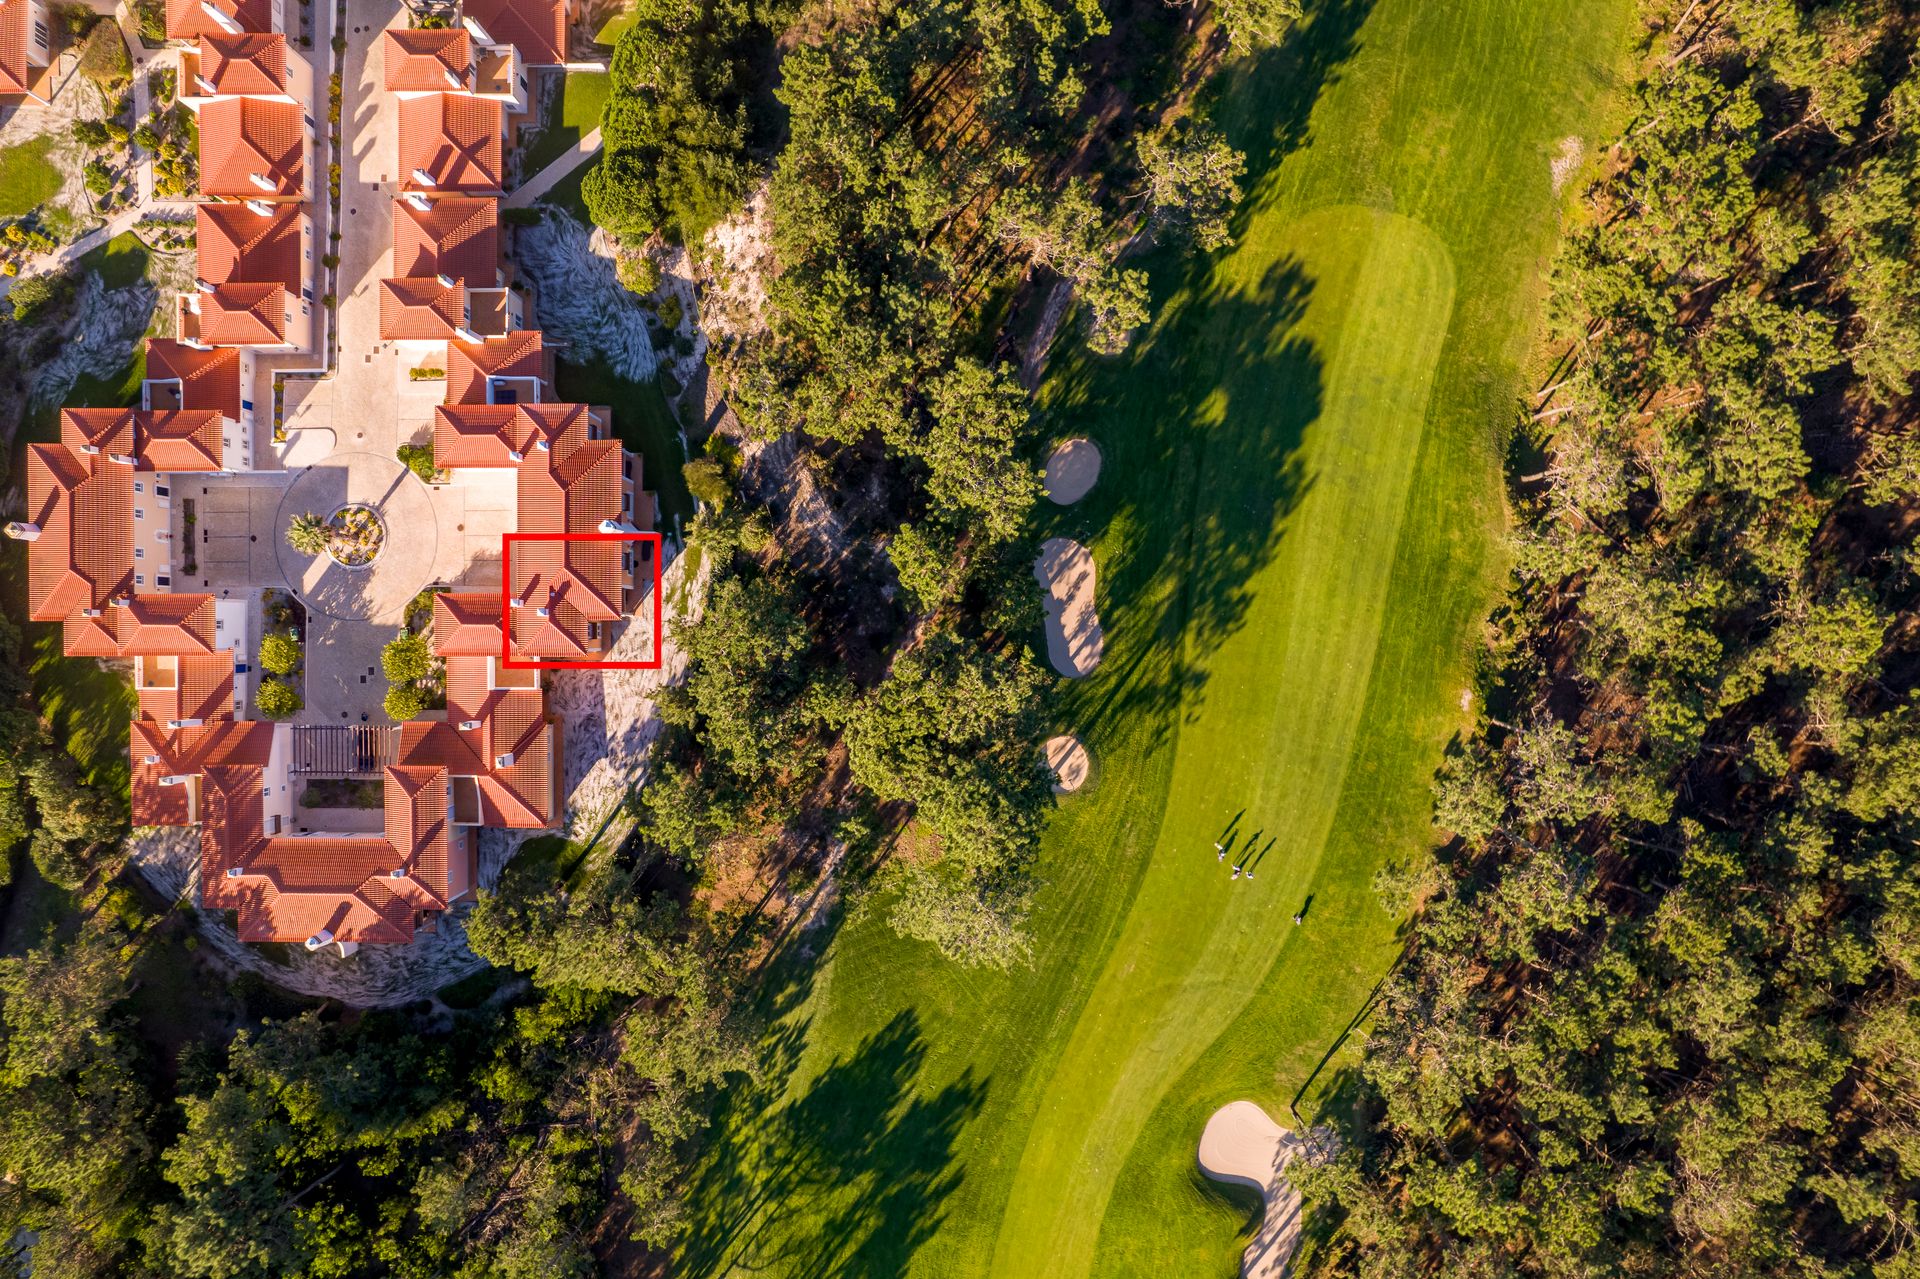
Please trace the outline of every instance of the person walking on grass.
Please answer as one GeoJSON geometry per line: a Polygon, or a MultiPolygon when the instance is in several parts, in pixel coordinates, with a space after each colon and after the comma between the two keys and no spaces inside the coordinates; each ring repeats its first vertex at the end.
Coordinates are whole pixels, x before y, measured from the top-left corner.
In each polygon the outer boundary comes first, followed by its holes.
{"type": "Polygon", "coordinates": [[[1225,844],[1220,841],[1216,841],[1215,846],[1217,854],[1216,861],[1223,861],[1226,854],[1225,844]]]}
{"type": "Polygon", "coordinates": [[[1242,866],[1236,865],[1233,869],[1231,878],[1236,881],[1242,876],[1242,866]]]}

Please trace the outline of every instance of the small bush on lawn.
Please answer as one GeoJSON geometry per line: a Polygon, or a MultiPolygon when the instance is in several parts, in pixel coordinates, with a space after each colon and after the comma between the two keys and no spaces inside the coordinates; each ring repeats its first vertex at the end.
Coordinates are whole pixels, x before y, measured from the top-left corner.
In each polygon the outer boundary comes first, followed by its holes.
{"type": "Polygon", "coordinates": [[[396,684],[390,687],[384,699],[383,707],[387,715],[398,723],[416,719],[424,709],[425,699],[421,689],[411,684],[396,684]]]}

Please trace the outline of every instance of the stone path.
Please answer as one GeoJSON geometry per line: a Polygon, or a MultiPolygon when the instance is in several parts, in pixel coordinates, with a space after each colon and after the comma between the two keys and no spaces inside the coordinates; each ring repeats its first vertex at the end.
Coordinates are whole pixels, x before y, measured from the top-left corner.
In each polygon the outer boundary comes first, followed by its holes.
{"type": "Polygon", "coordinates": [[[602,133],[598,127],[583,137],[568,151],[524,182],[502,201],[503,207],[523,208],[530,206],[602,148],[602,133]]]}

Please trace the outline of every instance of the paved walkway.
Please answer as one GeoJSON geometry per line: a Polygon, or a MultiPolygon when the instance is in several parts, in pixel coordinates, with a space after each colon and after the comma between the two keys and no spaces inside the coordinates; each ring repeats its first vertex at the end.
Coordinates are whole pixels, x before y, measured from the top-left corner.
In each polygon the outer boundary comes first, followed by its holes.
{"type": "Polygon", "coordinates": [[[170,200],[132,205],[115,214],[105,223],[68,244],[29,259],[19,277],[0,277],[0,298],[4,297],[18,278],[41,275],[61,269],[117,236],[130,230],[150,213],[161,212],[191,213],[194,206],[190,201],[170,200]]]}
{"type": "Polygon", "coordinates": [[[504,207],[530,207],[535,200],[545,194],[602,148],[602,134],[598,127],[576,142],[574,147],[522,184],[501,202],[504,207]]]}

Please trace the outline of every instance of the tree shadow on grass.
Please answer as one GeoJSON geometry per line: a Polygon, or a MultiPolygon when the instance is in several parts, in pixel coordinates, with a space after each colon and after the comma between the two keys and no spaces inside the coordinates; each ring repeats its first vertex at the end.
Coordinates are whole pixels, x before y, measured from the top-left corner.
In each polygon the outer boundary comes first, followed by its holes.
{"type": "Polygon", "coordinates": [[[700,1277],[768,1271],[830,1279],[878,1279],[903,1274],[914,1254],[944,1223],[943,1204],[963,1180],[953,1150],[962,1127],[982,1109],[987,1086],[968,1074],[928,1094],[916,1085],[927,1053],[917,1015],[905,1011],[784,1101],[779,1101],[804,1045],[810,1023],[790,1023],[773,1038],[774,1067],[761,1085],[734,1090],[713,1128],[717,1134],[689,1188],[688,1200],[704,1209],[682,1246],[677,1272],[700,1277]],[[758,1117],[748,1123],[732,1110],[758,1117]]]}

